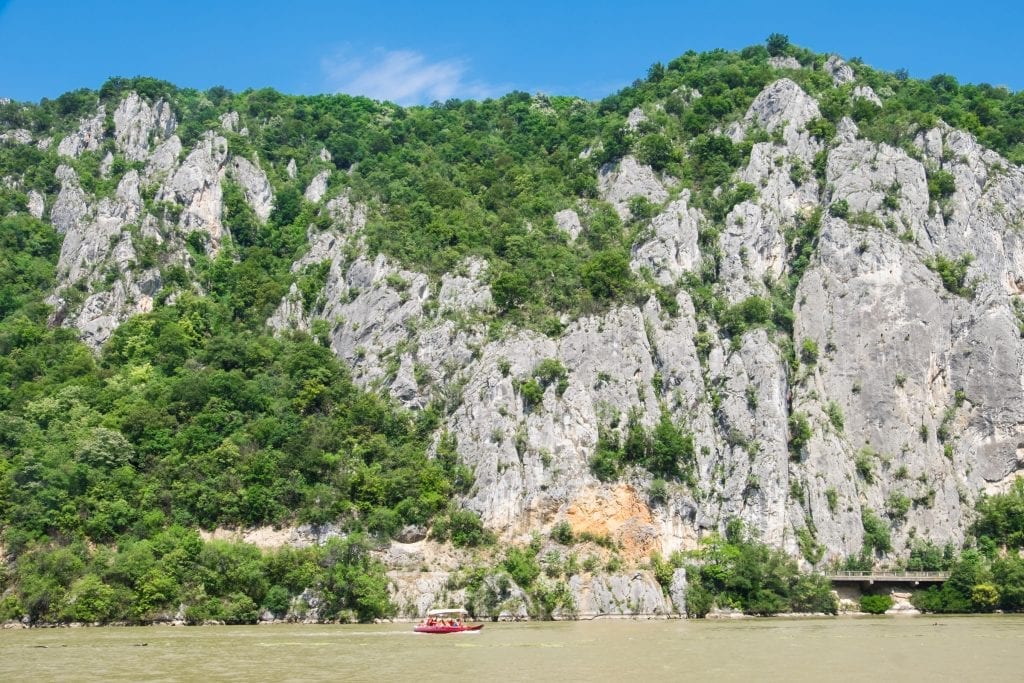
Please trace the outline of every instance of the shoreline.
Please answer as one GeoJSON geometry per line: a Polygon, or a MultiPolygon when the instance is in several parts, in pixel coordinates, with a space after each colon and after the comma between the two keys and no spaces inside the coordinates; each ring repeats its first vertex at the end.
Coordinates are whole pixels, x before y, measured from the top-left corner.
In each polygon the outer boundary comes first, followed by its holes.
{"type": "MultiPolygon", "coordinates": [[[[836,614],[816,613],[782,613],[774,615],[727,614],[711,615],[704,618],[688,618],[682,615],[649,614],[627,615],[606,614],[590,615],[561,619],[503,619],[471,620],[475,623],[492,624],[574,622],[614,621],[665,621],[718,622],[764,620],[821,620],[870,618],[877,619],[970,617],[983,616],[1014,616],[1020,614],[999,611],[983,613],[929,613],[902,611],[890,614],[876,614],[849,611],[836,614]]],[[[227,624],[216,621],[189,624],[183,621],[158,621],[134,624],[125,622],[97,623],[77,622],[26,624],[16,621],[11,621],[0,624],[0,630],[34,630],[108,628],[188,628],[233,626],[244,627],[303,626],[353,626],[414,624],[420,622],[418,618],[397,617],[392,619],[382,619],[371,622],[307,621],[288,621],[284,620],[260,621],[250,624],[227,624]]]]}

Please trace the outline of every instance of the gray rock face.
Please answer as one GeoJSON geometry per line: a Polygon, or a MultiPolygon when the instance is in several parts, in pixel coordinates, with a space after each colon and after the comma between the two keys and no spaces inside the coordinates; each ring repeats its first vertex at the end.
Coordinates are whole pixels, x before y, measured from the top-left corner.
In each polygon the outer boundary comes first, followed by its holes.
{"type": "Polygon", "coordinates": [[[465,312],[476,310],[485,310],[491,308],[493,303],[489,287],[483,282],[486,275],[487,265],[485,261],[478,259],[469,259],[465,265],[464,274],[446,274],[442,276],[441,285],[437,298],[441,313],[448,311],[465,312]]]}
{"type": "Polygon", "coordinates": [[[113,161],[114,161],[112,153],[108,152],[99,165],[99,172],[102,178],[108,178],[113,165],[113,161]]]}
{"type": "MultiPolygon", "coordinates": [[[[320,233],[312,232],[308,234],[309,248],[306,254],[292,266],[292,272],[298,272],[307,266],[327,261],[331,264],[324,292],[324,303],[320,310],[307,314],[307,307],[294,284],[268,322],[268,326],[275,330],[296,329],[308,331],[314,315],[322,319],[333,320],[323,312],[323,306],[339,306],[357,292],[350,289],[346,281],[345,267],[348,261],[348,248],[354,245],[357,239],[355,233],[366,225],[366,206],[351,203],[347,195],[341,195],[329,201],[326,208],[336,223],[337,229],[320,233]]],[[[361,319],[356,325],[362,325],[361,319]]]]}
{"type": "Polygon", "coordinates": [[[118,150],[122,152],[128,160],[143,161],[149,157],[149,148],[152,141],[161,141],[169,137],[175,130],[177,122],[169,103],[159,99],[152,107],[135,92],[131,92],[119,105],[113,115],[115,127],[115,139],[118,150]]]}
{"type": "Polygon", "coordinates": [[[304,195],[307,201],[315,204],[320,202],[327,191],[328,181],[330,177],[330,171],[324,170],[319,173],[314,177],[305,191],[304,195]]]}
{"type": "Polygon", "coordinates": [[[137,172],[131,170],[119,184],[115,198],[102,200],[96,210],[92,221],[87,225],[79,222],[71,226],[64,238],[59,264],[61,268],[67,268],[67,276],[70,281],[77,282],[81,280],[92,266],[103,260],[101,251],[109,249],[111,237],[119,236],[122,226],[138,220],[142,203],[139,193],[139,177],[137,172]]]}
{"type": "Polygon", "coordinates": [[[38,219],[42,218],[45,208],[45,200],[42,194],[34,190],[30,190],[27,194],[27,206],[29,214],[38,219]]]}
{"type": "Polygon", "coordinates": [[[668,198],[668,192],[651,167],[640,164],[633,156],[626,156],[616,165],[608,164],[601,168],[598,180],[599,195],[614,206],[618,214],[625,220],[630,216],[628,201],[635,196],[641,196],[656,204],[660,204],[668,198]]]}
{"type": "MultiPolygon", "coordinates": [[[[777,337],[755,328],[731,344],[712,335],[703,366],[693,343],[698,329],[689,297],[679,293],[679,316],[670,319],[652,302],[573,321],[556,341],[527,331],[489,342],[475,325],[431,317],[429,300],[450,301],[457,290],[473,291],[472,279],[446,278],[439,296],[417,286],[417,276],[381,262],[354,261],[342,268],[344,245],[358,246],[358,229],[337,232],[329,249],[312,244],[310,254],[334,254],[324,310],[314,315],[340,323],[331,337],[336,352],[355,363],[360,382],[383,381],[407,406],[425,405],[430,396],[455,397],[447,424],[477,482],[465,503],[509,540],[560,519],[597,526],[640,556],[694,547],[700,535],[738,517],[763,539],[799,555],[797,533],[810,533],[832,558],[860,552],[864,510],[892,521],[896,555],[904,554],[911,537],[959,541],[976,493],[1002,485],[1024,465],[1015,445],[1022,439],[1021,384],[1024,356],[1008,301],[1024,294],[1024,256],[1017,234],[1008,227],[1024,219],[1024,175],[963,134],[944,127],[921,134],[917,143],[927,164],[941,164],[956,177],[957,189],[941,216],[929,202],[925,166],[899,149],[859,140],[855,123],[844,119],[828,159],[825,193],[806,172],[822,147],[803,128],[820,114],[816,102],[791,81],[782,78],[756,97],[737,134],[754,125],[782,135],[782,142],[757,143],[736,178],[757,187],[758,197],[733,208],[721,234],[721,290],[731,302],[767,293],[765,285],[786,275],[789,267],[784,228],[815,208],[841,199],[847,201],[852,222],[825,217],[816,256],[797,292],[795,344],[811,338],[822,351],[816,363],[789,371],[777,337]],[[651,476],[639,470],[626,473],[624,485],[600,484],[588,470],[600,429],[622,424],[632,409],[650,429],[662,404],[696,436],[698,487],[675,489],[666,505],[650,507],[641,496],[651,476]],[[973,302],[948,294],[923,262],[932,253],[956,256],[969,251],[976,257],[970,275],[979,278],[973,302]],[[527,406],[515,387],[544,358],[558,359],[568,371],[568,385],[561,395],[548,386],[539,405],[527,406]],[[806,414],[813,435],[802,453],[790,454],[788,421],[793,411],[806,414]],[[375,347],[396,348],[407,344],[390,378],[375,347]],[[898,495],[914,501],[904,520],[889,517],[889,500],[898,495]],[[388,282],[396,272],[409,286],[404,304],[388,282]],[[957,389],[966,397],[952,413],[957,389]]],[[[696,235],[703,219],[683,193],[653,219],[650,239],[634,249],[632,265],[668,285],[702,262],[696,235]]],[[[601,195],[622,211],[632,195],[663,202],[669,194],[655,174],[629,157],[600,175],[601,195]]],[[[581,610],[603,589],[573,587],[581,610]]],[[[561,212],[555,222],[572,235],[575,213],[561,212]]],[[[331,211],[349,217],[355,209],[339,202],[331,211]]]]}
{"type": "Polygon", "coordinates": [[[639,128],[640,124],[647,120],[647,117],[641,108],[637,107],[629,112],[626,125],[628,130],[635,131],[639,128]]]}
{"type": "Polygon", "coordinates": [[[853,97],[867,100],[879,107],[883,106],[883,103],[871,87],[864,85],[856,86],[853,91],[853,97]]]}
{"type": "Polygon", "coordinates": [[[554,218],[557,227],[566,233],[569,237],[571,241],[575,241],[578,236],[582,233],[583,228],[579,216],[576,211],[570,209],[566,209],[555,213],[554,218]]]}
{"type": "Polygon", "coordinates": [[[343,194],[328,201],[326,208],[333,219],[349,234],[356,234],[365,226],[367,218],[367,209],[365,205],[351,202],[347,194],[343,194]]]}
{"type": "Polygon", "coordinates": [[[654,235],[651,240],[634,248],[631,263],[633,270],[649,269],[657,282],[663,285],[673,284],[683,272],[694,270],[699,263],[698,234],[700,223],[703,219],[699,211],[688,206],[689,192],[683,191],[678,200],[672,202],[651,221],[654,235]]]}
{"type": "Polygon", "coordinates": [[[58,146],[58,154],[62,156],[77,157],[83,152],[98,150],[102,140],[106,114],[104,105],[100,105],[94,117],[82,119],[78,130],[63,138],[58,146]]]}
{"type": "Polygon", "coordinates": [[[775,56],[769,58],[768,62],[771,67],[777,69],[801,69],[802,66],[798,60],[791,56],[775,56]]]}
{"type": "Polygon", "coordinates": [[[76,229],[88,210],[85,194],[80,187],[78,176],[72,168],[62,164],[56,171],[56,176],[61,183],[61,190],[51,210],[51,221],[57,231],[63,233],[76,229]]]}
{"type": "Polygon", "coordinates": [[[465,590],[450,591],[447,587],[451,574],[447,572],[389,571],[388,575],[391,601],[399,608],[399,615],[407,618],[418,619],[424,618],[429,610],[440,606],[465,604],[465,590]]]}
{"type": "Polygon", "coordinates": [[[807,475],[808,505],[820,538],[830,548],[853,553],[860,544],[859,510],[872,509],[883,515],[891,496],[905,496],[914,502],[905,519],[894,524],[894,542],[899,553],[913,537],[923,535],[939,543],[960,542],[976,493],[1013,476],[1024,464],[1020,449],[1023,349],[1008,308],[1020,262],[1020,242],[1005,220],[1023,214],[1019,192],[1024,174],[1015,167],[991,184],[987,178],[998,157],[981,149],[969,136],[939,129],[921,137],[921,146],[941,149],[955,143],[961,151],[951,168],[958,182],[948,219],[930,213],[924,166],[899,150],[863,142],[840,146],[830,154],[828,181],[852,209],[892,221],[896,230],[912,234],[917,242],[903,242],[891,231],[830,218],[824,224],[819,250],[820,263],[806,275],[798,290],[797,338],[809,337],[834,350],[818,363],[812,376],[794,390],[794,407],[805,406],[810,415],[829,397],[845,414],[844,435],[824,432],[809,450],[807,475]],[[922,261],[935,252],[953,258],[972,250],[977,253],[971,271],[978,279],[973,300],[949,294],[922,261]],[[845,503],[830,511],[821,492],[828,482],[845,503]],[[848,470],[855,458],[867,463],[875,474],[870,479],[848,470]],[[882,207],[882,194],[888,187],[895,198],[896,209],[882,207]]]}
{"type": "Polygon", "coordinates": [[[241,186],[247,202],[260,220],[265,222],[269,217],[273,207],[273,192],[269,181],[266,175],[259,166],[242,157],[232,157],[228,169],[230,176],[241,186]]]}
{"type": "Polygon", "coordinates": [[[667,616],[673,613],[673,606],[665,599],[660,586],[648,571],[638,571],[628,575],[576,575],[570,579],[569,586],[576,600],[576,610],[581,617],[604,615],[650,616],[655,615],[667,616]]]}
{"type": "Polygon", "coordinates": [[[172,135],[168,139],[157,146],[150,158],[146,168],[146,177],[150,178],[164,176],[175,167],[182,150],[181,142],[177,135],[172,135]]]}
{"type": "Polygon", "coordinates": [[[76,327],[88,345],[97,349],[121,322],[132,316],[152,310],[153,298],[162,285],[158,268],[140,269],[132,235],[127,226],[139,222],[142,205],[139,189],[140,180],[137,171],[130,171],[121,179],[114,199],[103,199],[93,210],[75,203],[78,198],[73,171],[62,173],[59,168],[58,173],[64,184],[61,195],[67,197],[65,206],[55,205],[50,217],[57,213],[62,214],[66,230],[57,267],[58,287],[48,301],[57,309],[57,319],[64,324],[76,327]],[[72,286],[85,287],[88,293],[84,303],[79,310],[70,310],[64,292],[72,286]]]}
{"type": "Polygon", "coordinates": [[[925,224],[931,220],[928,214],[929,203],[925,170],[922,164],[912,159],[902,150],[861,140],[840,144],[829,153],[828,182],[833,188],[832,201],[846,200],[852,213],[868,213],[878,216],[880,220],[893,220],[903,230],[911,230],[916,234],[924,230],[925,224]],[[887,210],[884,206],[887,193],[896,197],[897,208],[887,210]]]}
{"type": "Polygon", "coordinates": [[[820,116],[817,101],[808,95],[794,82],[786,77],[771,84],[762,91],[751,104],[744,118],[744,122],[758,125],[770,133],[781,127],[787,145],[794,146],[801,134],[801,129],[810,121],[820,116]]]}
{"type": "Polygon", "coordinates": [[[837,126],[837,134],[836,139],[840,142],[851,143],[855,141],[859,134],[859,130],[855,122],[849,117],[843,117],[837,126]]]}
{"type": "Polygon", "coordinates": [[[232,111],[223,114],[220,118],[221,127],[226,131],[231,132],[236,132],[239,127],[240,118],[237,111],[232,111]]]}
{"type": "Polygon", "coordinates": [[[30,131],[23,129],[13,129],[0,134],[0,143],[29,144],[32,142],[32,136],[30,131]]]}
{"type": "MultiPolygon", "coordinates": [[[[668,598],[649,570],[617,574],[595,573],[576,573],[566,582],[573,597],[574,608],[554,614],[556,618],[590,618],[600,616],[626,616],[665,617],[684,612],[685,570],[677,570],[668,598]]],[[[437,557],[436,548],[421,543],[407,544],[393,543],[381,556],[387,565],[396,568],[388,572],[389,593],[401,617],[417,619],[424,617],[429,609],[442,605],[467,605],[469,597],[463,588],[451,588],[456,570],[463,560],[457,557],[437,557]],[[448,567],[444,570],[421,571],[423,564],[448,567]]],[[[485,590],[497,599],[498,605],[478,603],[473,605],[478,617],[502,615],[504,619],[528,619],[530,613],[539,611],[526,593],[513,583],[501,587],[493,575],[485,578],[485,590]]]]}
{"type": "Polygon", "coordinates": [[[720,240],[723,255],[720,261],[720,276],[727,299],[733,304],[751,296],[763,296],[766,292],[765,280],[775,281],[784,273],[787,257],[783,226],[811,210],[818,203],[818,184],[807,171],[822,146],[805,131],[806,123],[819,116],[818,103],[789,79],[780,79],[767,87],[751,104],[740,127],[733,134],[734,140],[742,139],[750,126],[757,126],[769,132],[782,131],[782,144],[763,142],[754,144],[748,165],[739,172],[739,179],[758,189],[758,200],[741,202],[728,215],[720,240]],[[802,169],[802,177],[795,172],[802,169]]]}
{"type": "Polygon", "coordinates": [[[202,231],[208,234],[210,241],[209,248],[213,253],[218,250],[225,231],[220,218],[223,206],[221,180],[228,157],[227,141],[221,137],[209,134],[201,140],[184,161],[165,182],[158,192],[157,199],[178,204],[183,207],[179,224],[186,232],[202,231]]]}
{"type": "Polygon", "coordinates": [[[674,571],[671,583],[669,589],[669,597],[673,607],[678,614],[685,614],[685,602],[687,587],[687,577],[685,568],[679,568],[674,571]]]}
{"type": "Polygon", "coordinates": [[[836,55],[830,55],[824,66],[825,71],[831,75],[834,85],[841,85],[852,82],[856,79],[853,70],[846,62],[836,55]]]}

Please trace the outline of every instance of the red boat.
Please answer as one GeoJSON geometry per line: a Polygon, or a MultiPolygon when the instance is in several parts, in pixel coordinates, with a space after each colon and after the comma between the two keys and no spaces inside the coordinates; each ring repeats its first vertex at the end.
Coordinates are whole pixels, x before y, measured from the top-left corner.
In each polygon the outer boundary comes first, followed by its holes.
{"type": "Polygon", "coordinates": [[[468,632],[478,632],[483,628],[483,624],[470,625],[465,623],[465,618],[469,615],[465,609],[438,609],[429,611],[425,619],[414,628],[415,632],[421,633],[442,634],[468,632]]]}

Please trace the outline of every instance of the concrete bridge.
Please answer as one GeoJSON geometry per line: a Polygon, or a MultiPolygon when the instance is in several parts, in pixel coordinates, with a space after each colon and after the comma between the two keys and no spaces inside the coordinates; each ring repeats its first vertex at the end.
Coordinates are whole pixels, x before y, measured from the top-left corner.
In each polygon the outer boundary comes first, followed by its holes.
{"type": "Polygon", "coordinates": [[[915,586],[923,584],[932,584],[939,585],[949,578],[950,572],[932,571],[902,571],[874,570],[872,571],[842,571],[828,572],[824,574],[833,584],[840,583],[873,584],[877,583],[892,584],[907,584],[915,586]]]}

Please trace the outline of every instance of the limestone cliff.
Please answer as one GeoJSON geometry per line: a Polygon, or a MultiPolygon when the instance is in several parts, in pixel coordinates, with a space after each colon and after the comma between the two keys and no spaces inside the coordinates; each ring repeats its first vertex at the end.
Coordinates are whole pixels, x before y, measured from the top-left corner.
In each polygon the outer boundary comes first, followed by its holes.
{"type": "MultiPolygon", "coordinates": [[[[822,562],[856,555],[863,545],[865,511],[881,514],[892,528],[894,550],[881,561],[905,555],[913,538],[960,542],[979,493],[998,490],[1024,471],[1024,352],[1018,303],[1024,293],[1024,172],[967,134],[941,123],[919,132],[913,145],[899,148],[865,139],[851,118],[841,121],[831,140],[808,128],[822,115],[818,101],[788,77],[766,87],[724,134],[733,141],[756,140],[733,179],[754,189],[721,220],[715,254],[701,238],[712,220],[683,183],[627,154],[599,167],[593,179],[597,195],[552,213],[552,220],[570,242],[586,237],[595,207],[605,201],[625,220],[643,223],[629,263],[633,271],[672,292],[670,300],[622,301],[604,312],[562,317],[560,335],[513,327],[494,335],[488,323],[499,314],[489,287],[491,263],[474,257],[440,278],[420,272],[366,246],[367,222],[388,206],[356,201],[339,180],[326,149],[316,158],[269,162],[233,151],[244,125],[235,111],[185,146],[176,133],[179,122],[169,104],[128,94],[115,109],[110,130],[103,105],[58,143],[57,193],[29,195],[28,212],[47,219],[65,237],[52,296],[55,323],[72,326],[96,349],[130,316],[153,309],[169,265],[191,272],[198,249],[213,257],[232,244],[231,227],[224,222],[224,181],[237,184],[258,222],[265,223],[275,207],[274,177],[302,178],[311,219],[306,252],[291,267],[296,280],[267,324],[276,330],[316,331],[364,385],[381,387],[414,411],[433,403],[443,407],[443,430],[453,435],[476,483],[460,502],[503,539],[522,543],[565,519],[575,531],[613,539],[631,561],[696,547],[700,538],[737,517],[764,540],[809,558],[808,541],[822,546],[822,562]],[[631,466],[614,482],[597,479],[589,464],[604,430],[623,435],[631,417],[650,430],[664,411],[695,436],[694,482],[668,482],[664,495],[652,496],[653,474],[631,466]],[[815,216],[820,220],[814,251],[795,288],[791,336],[755,327],[731,336],[701,313],[682,283],[713,265],[726,306],[769,295],[795,272],[792,227],[815,216]],[[121,174],[110,197],[90,194],[72,164],[82,154],[100,150],[106,137],[133,167],[121,174]],[[564,382],[546,384],[538,401],[521,390],[545,358],[565,368],[564,382]],[[960,293],[946,287],[934,264],[964,258],[969,265],[960,293]],[[929,177],[937,171],[952,177],[953,189],[940,198],[929,194],[929,177]],[[321,265],[326,275],[315,291],[297,286],[299,277],[321,265]],[[629,202],[639,196],[655,207],[650,218],[634,218],[629,202]],[[796,416],[810,427],[805,443],[792,441],[796,416]]],[[[672,608],[648,574],[581,577],[571,586],[580,612],[671,612],[672,608]]],[[[392,549],[396,598],[417,613],[442,593],[453,565],[418,570],[437,556],[397,542],[392,549]]],[[[837,89],[856,82],[852,67],[833,56],[823,67],[837,89]]],[[[851,96],[881,106],[880,95],[861,83],[851,96]]],[[[4,130],[2,144],[30,144],[31,134],[4,130]]],[[[639,108],[623,124],[631,132],[650,124],[639,108]]],[[[801,67],[792,59],[771,65],[787,71],[801,67]]]]}
{"type": "MultiPolygon", "coordinates": [[[[942,126],[919,136],[916,155],[862,139],[848,119],[830,149],[804,127],[818,115],[818,104],[793,82],[783,78],[764,90],[731,135],[741,140],[746,125],[780,133],[774,142],[757,142],[738,177],[758,188],[757,197],[731,209],[721,238],[723,287],[730,303],[767,292],[767,286],[790,273],[785,226],[819,208],[825,211],[817,251],[796,292],[794,342],[810,339],[823,351],[817,360],[790,371],[778,338],[758,329],[730,342],[713,338],[703,366],[694,345],[699,325],[687,293],[679,291],[677,316],[653,301],[571,321],[557,340],[524,330],[491,341],[482,322],[490,312],[482,263],[468,263],[457,280],[432,289],[427,278],[384,259],[345,258],[345,244],[358,248],[360,223],[343,221],[336,232],[311,235],[311,251],[295,268],[326,259],[332,266],[319,304],[304,310],[294,289],[269,324],[308,330],[315,319],[327,320],[334,352],[351,362],[362,382],[381,383],[412,408],[441,397],[451,407],[446,426],[458,439],[460,453],[474,470],[477,485],[464,502],[498,532],[520,540],[574,514],[582,502],[612,492],[588,468],[602,425],[621,424],[635,410],[651,428],[663,403],[697,435],[699,483],[691,489],[676,487],[664,505],[646,500],[652,477],[639,469],[625,477],[637,505],[626,521],[601,529],[646,552],[693,548],[700,535],[738,516],[766,540],[798,553],[799,531],[809,530],[832,559],[857,553],[862,544],[862,510],[885,514],[894,495],[913,501],[906,515],[892,521],[897,556],[916,535],[942,542],[962,540],[969,511],[979,492],[999,487],[1024,466],[1020,435],[1024,354],[1011,301],[1021,293],[1022,243],[1015,227],[1024,209],[1024,173],[962,133],[942,126]],[[569,375],[564,392],[549,386],[538,405],[527,405],[516,386],[545,357],[561,361],[569,375]],[[970,253],[974,298],[950,294],[926,264],[936,255],[953,258],[970,253]],[[941,213],[928,194],[926,174],[941,167],[955,176],[957,188],[941,213]],[[789,418],[796,411],[809,416],[811,441],[797,454],[789,446],[789,418]],[[827,148],[826,177],[794,179],[793,167],[810,165],[827,148]],[[828,214],[829,205],[847,203],[847,219],[828,214]]],[[[650,221],[650,240],[635,245],[632,266],[668,285],[703,262],[696,235],[708,219],[689,205],[687,190],[672,192],[673,182],[629,157],[602,169],[597,183],[603,197],[628,217],[627,199],[639,195],[663,207],[650,221]]],[[[586,207],[580,212],[562,212],[556,220],[574,238],[586,207]]]]}

